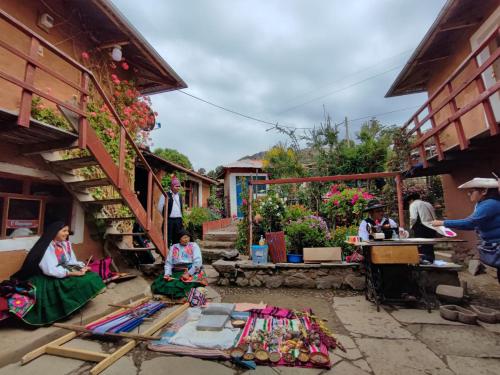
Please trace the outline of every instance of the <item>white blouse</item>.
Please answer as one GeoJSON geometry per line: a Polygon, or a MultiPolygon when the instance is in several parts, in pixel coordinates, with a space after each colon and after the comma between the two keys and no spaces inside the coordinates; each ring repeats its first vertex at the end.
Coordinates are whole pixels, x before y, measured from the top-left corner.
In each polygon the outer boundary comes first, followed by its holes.
{"type": "MultiPolygon", "coordinates": [[[[67,276],[69,271],[61,264],[56,254],[56,246],[53,240],[48,247],[42,259],[39,264],[39,266],[42,271],[44,275],[59,278],[63,278],[67,276]]],[[[77,265],[81,267],[86,265],[82,262],[78,261],[75,255],[70,242],[68,241],[61,242],[64,253],[66,260],[66,265],[77,265]]]]}

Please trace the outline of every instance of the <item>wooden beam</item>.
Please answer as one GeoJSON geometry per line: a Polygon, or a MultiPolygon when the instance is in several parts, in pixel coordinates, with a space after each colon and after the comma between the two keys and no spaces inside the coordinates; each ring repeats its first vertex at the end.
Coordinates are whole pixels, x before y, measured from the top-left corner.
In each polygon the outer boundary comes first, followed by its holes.
{"type": "MultiPolygon", "coordinates": [[[[124,355],[133,349],[137,344],[136,340],[132,340],[126,344],[104,359],[91,369],[90,372],[93,375],[98,374],[107,368],[115,362],[124,355]]],[[[169,314],[161,319],[150,327],[144,332],[144,335],[152,335],[162,328],[166,325],[189,308],[189,304],[185,303],[169,314]]]]}
{"type": "MultiPolygon", "coordinates": [[[[46,353],[46,348],[49,346],[56,346],[61,345],[71,340],[81,334],[75,332],[71,332],[36,349],[28,353],[22,357],[21,362],[21,366],[37,358],[46,353]]],[[[149,297],[145,297],[134,302],[130,304],[128,308],[135,307],[149,300],[149,297]]],[[[122,308],[106,315],[89,323],[89,324],[98,322],[99,321],[117,313],[126,310],[122,308]]]]}
{"type": "MultiPolygon", "coordinates": [[[[108,332],[104,333],[97,333],[89,329],[88,330],[85,326],[73,325],[74,324],[55,323],[54,326],[68,330],[72,330],[76,332],[85,333],[98,336],[111,337],[124,338],[137,340],[141,341],[145,341],[158,340],[162,338],[160,337],[148,335],[143,335],[127,333],[112,333],[108,332]]],[[[119,306],[127,307],[123,305],[119,306]]]]}
{"type": "Polygon", "coordinates": [[[108,358],[110,355],[102,353],[85,350],[81,349],[50,345],[46,347],[46,353],[52,355],[75,359],[79,359],[85,361],[100,362],[108,358]]]}
{"type": "Polygon", "coordinates": [[[357,180],[366,180],[382,178],[391,178],[395,177],[401,173],[399,172],[376,172],[374,173],[355,174],[349,175],[343,175],[329,176],[317,177],[295,178],[291,178],[268,180],[250,180],[250,185],[258,185],[281,184],[293,183],[316,182],[344,181],[357,180]]]}
{"type": "Polygon", "coordinates": [[[400,227],[404,227],[405,222],[404,221],[404,204],[402,192],[402,180],[401,175],[397,175],[395,179],[396,183],[397,198],[398,206],[399,225],[400,227]]]}

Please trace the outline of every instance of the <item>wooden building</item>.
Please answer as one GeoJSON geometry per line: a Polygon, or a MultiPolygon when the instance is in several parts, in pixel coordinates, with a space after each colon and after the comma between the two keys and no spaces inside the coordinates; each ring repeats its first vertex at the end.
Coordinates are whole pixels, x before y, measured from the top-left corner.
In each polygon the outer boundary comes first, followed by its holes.
{"type": "MultiPolygon", "coordinates": [[[[499,79],[500,75],[499,46],[500,7],[498,0],[448,0],[435,21],[387,93],[388,97],[427,91],[428,99],[410,118],[404,126],[411,138],[413,151],[409,176],[442,175],[446,212],[448,218],[454,219],[468,216],[474,209],[464,191],[457,190],[457,186],[474,177],[492,177],[491,171],[500,172],[500,108],[499,79]]],[[[463,254],[466,258],[475,252],[476,237],[473,232],[464,232],[459,235],[468,240],[468,245],[463,254]]]]}
{"type": "MultiPolygon", "coordinates": [[[[165,159],[148,151],[143,151],[144,156],[155,172],[157,178],[161,181],[164,176],[173,174],[186,176],[182,181],[184,205],[187,209],[195,207],[208,207],[208,199],[210,196],[212,186],[218,185],[218,181],[175,163],[165,159]]],[[[138,172],[136,171],[136,176],[144,171],[138,172]]]]}
{"type": "Polygon", "coordinates": [[[143,95],[185,88],[186,84],[114,6],[109,0],[22,0],[2,0],[0,7],[0,276],[4,278],[17,268],[46,225],[55,220],[67,220],[73,232],[72,239],[79,257],[102,257],[102,242],[91,237],[91,225],[97,217],[108,223],[134,219],[144,228],[154,245],[165,254],[165,239],[159,225],[153,225],[155,201],[164,193],[156,176],[136,145],[136,141],[112,100],[114,83],[125,82],[143,95]],[[141,205],[133,187],[133,176],[126,173],[129,158],[141,164],[146,172],[146,206],[141,205]],[[109,130],[103,125],[98,129],[93,126],[102,114],[111,123],[109,130]],[[88,111],[92,104],[99,105],[102,112],[97,115],[88,111]],[[98,177],[85,177],[85,171],[93,170],[98,177]],[[44,115],[43,120],[35,116],[35,105],[40,114],[44,115]],[[110,149],[111,139],[116,139],[115,148],[110,149]],[[67,128],[58,125],[64,118],[67,128]]]}
{"type": "MultiPolygon", "coordinates": [[[[221,176],[220,177],[224,179],[224,198],[226,211],[226,215],[230,217],[244,217],[241,208],[243,201],[242,192],[245,182],[248,188],[249,184],[249,181],[256,179],[267,179],[269,175],[262,170],[262,160],[244,159],[225,165],[221,176]]],[[[256,186],[254,188],[256,194],[265,194],[266,190],[266,185],[256,186]]]]}

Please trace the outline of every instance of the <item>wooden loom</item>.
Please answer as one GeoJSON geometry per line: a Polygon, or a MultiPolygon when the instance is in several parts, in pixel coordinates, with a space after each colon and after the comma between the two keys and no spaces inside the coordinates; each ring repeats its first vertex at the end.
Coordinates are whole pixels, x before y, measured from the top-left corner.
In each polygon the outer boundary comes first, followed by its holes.
{"type": "MultiPolygon", "coordinates": [[[[160,336],[152,336],[158,331],[182,313],[187,310],[190,304],[186,303],[177,308],[166,316],[160,319],[150,327],[144,331],[142,335],[136,335],[128,333],[112,334],[105,333],[101,336],[108,337],[118,337],[129,341],[110,354],[75,348],[63,347],[62,345],[85,333],[92,333],[81,326],[66,324],[54,324],[59,327],[73,331],[24,355],[21,360],[21,366],[45,354],[47,354],[93,362],[98,362],[90,371],[90,374],[95,375],[100,373],[134,348],[141,340],[159,340],[160,336]]],[[[146,297],[123,307],[88,324],[96,322],[119,312],[136,307],[151,299],[146,297]]]]}

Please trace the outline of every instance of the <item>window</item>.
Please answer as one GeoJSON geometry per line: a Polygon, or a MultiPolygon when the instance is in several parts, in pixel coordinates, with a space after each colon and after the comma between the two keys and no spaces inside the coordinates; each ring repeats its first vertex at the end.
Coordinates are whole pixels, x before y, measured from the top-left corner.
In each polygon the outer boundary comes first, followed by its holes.
{"type": "MultiPolygon", "coordinates": [[[[267,185],[254,185],[253,187],[255,195],[256,194],[266,194],[267,189],[267,185]]],[[[251,179],[254,180],[265,180],[266,178],[266,176],[252,176],[251,179]]]]}
{"type": "Polygon", "coordinates": [[[61,184],[55,183],[48,183],[23,177],[18,179],[14,178],[0,176],[0,238],[8,238],[23,237],[39,235],[43,232],[44,226],[58,220],[62,220],[70,224],[72,211],[72,198],[61,184]]]}

